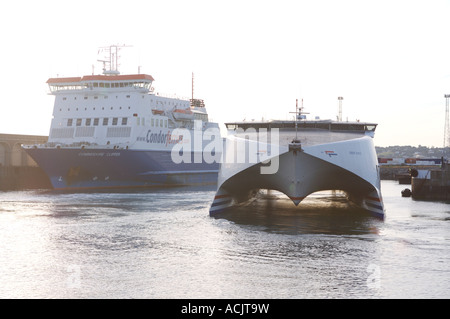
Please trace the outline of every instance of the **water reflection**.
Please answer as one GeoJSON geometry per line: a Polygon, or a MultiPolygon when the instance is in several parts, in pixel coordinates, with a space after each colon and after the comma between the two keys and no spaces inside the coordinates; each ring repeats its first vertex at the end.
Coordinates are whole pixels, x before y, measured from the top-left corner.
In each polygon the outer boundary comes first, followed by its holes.
{"type": "Polygon", "coordinates": [[[326,193],[325,192],[312,194],[304,200],[296,207],[290,199],[278,193],[273,193],[260,195],[258,199],[240,206],[231,209],[216,216],[215,218],[223,218],[240,225],[246,225],[259,227],[266,231],[271,232],[291,234],[316,234],[347,235],[378,234],[379,226],[382,222],[374,217],[364,210],[348,202],[346,198],[341,194],[326,193]]]}

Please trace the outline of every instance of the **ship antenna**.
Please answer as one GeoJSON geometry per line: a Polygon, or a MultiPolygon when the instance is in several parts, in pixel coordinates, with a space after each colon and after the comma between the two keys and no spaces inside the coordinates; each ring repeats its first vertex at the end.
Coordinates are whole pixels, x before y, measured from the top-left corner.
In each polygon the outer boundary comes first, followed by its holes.
{"type": "MultiPolygon", "coordinates": [[[[302,151],[301,142],[298,138],[298,122],[299,112],[298,103],[298,99],[296,99],[296,103],[295,122],[295,137],[289,145],[289,149],[291,152],[292,150],[294,154],[297,154],[298,151],[302,151]]],[[[295,112],[291,112],[289,113],[293,113],[295,112]]]]}
{"type": "Polygon", "coordinates": [[[295,124],[295,132],[296,134],[295,139],[297,142],[298,138],[298,122],[297,124],[299,114],[298,111],[298,99],[296,99],[296,107],[295,124]]]}
{"type": "Polygon", "coordinates": [[[194,74],[192,71],[192,101],[194,98],[194,74]]]}
{"type": "MultiPolygon", "coordinates": [[[[298,103],[298,99],[296,99],[296,111],[294,112],[289,112],[295,114],[295,139],[291,142],[294,143],[300,143],[300,141],[298,139],[298,123],[297,123],[299,115],[298,103]]],[[[302,98],[302,102],[303,104],[303,100],[302,98]]]]}
{"type": "Polygon", "coordinates": [[[105,51],[106,51],[107,57],[106,56],[104,60],[98,60],[99,62],[103,62],[104,67],[102,72],[106,75],[116,75],[120,74],[119,70],[118,69],[120,64],[119,63],[119,50],[125,47],[130,47],[132,46],[124,45],[109,45],[111,46],[101,48],[99,49],[99,53],[105,51]],[[108,64],[109,68],[109,69],[106,68],[106,64],[108,64]]]}

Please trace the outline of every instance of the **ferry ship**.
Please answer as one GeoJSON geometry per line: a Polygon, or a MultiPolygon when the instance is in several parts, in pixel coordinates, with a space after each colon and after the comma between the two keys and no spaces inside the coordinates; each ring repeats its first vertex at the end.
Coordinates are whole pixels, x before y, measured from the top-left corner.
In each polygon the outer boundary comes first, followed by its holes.
{"type": "Polygon", "coordinates": [[[379,167],[373,140],[377,124],[366,122],[349,122],[326,120],[307,120],[297,106],[295,119],[290,121],[246,122],[226,123],[228,134],[224,148],[223,157],[218,179],[218,188],[210,209],[210,215],[216,215],[234,206],[246,203],[250,200],[257,200],[265,190],[275,190],[287,195],[295,205],[299,205],[303,199],[314,192],[330,190],[343,191],[349,200],[365,210],[382,219],[386,216],[381,192],[379,167]]]}
{"type": "Polygon", "coordinates": [[[47,81],[51,94],[55,96],[53,114],[48,141],[44,144],[23,146],[24,150],[31,156],[46,173],[55,189],[72,189],[124,187],[134,187],[213,184],[217,182],[218,163],[208,163],[202,158],[203,141],[194,143],[194,130],[201,133],[212,128],[218,130],[218,124],[208,120],[208,114],[203,100],[163,96],[155,93],[152,86],[154,78],[147,74],[137,74],[121,75],[117,68],[117,56],[118,46],[108,46],[110,59],[107,61],[109,68],[104,67],[103,74],[78,77],[51,78],[47,81]],[[190,154],[184,154],[188,160],[173,161],[173,148],[181,145],[184,146],[183,151],[190,154]]]}

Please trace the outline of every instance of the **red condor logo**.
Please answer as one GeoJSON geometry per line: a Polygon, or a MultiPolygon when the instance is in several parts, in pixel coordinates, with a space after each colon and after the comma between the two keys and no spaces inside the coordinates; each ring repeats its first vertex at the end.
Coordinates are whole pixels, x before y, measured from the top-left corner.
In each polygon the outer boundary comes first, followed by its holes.
{"type": "Polygon", "coordinates": [[[325,151],[325,154],[328,155],[329,155],[329,157],[335,156],[339,155],[333,151],[325,151]]]}

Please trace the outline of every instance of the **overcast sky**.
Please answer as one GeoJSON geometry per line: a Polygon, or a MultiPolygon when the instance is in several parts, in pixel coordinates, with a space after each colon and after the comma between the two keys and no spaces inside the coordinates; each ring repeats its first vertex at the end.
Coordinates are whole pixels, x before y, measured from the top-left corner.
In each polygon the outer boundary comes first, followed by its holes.
{"type": "Polygon", "coordinates": [[[0,55],[1,89],[0,133],[48,135],[54,99],[48,93],[47,78],[59,76],[79,76],[102,72],[97,48],[114,44],[126,44],[132,46],[121,50],[121,74],[139,72],[153,75],[156,91],[190,97],[192,71],[195,77],[194,96],[205,100],[211,118],[218,122],[241,120],[289,119],[295,109],[295,99],[303,100],[305,109],[313,117],[318,116],[322,119],[335,119],[338,114],[338,95],[343,97],[343,119],[379,123],[374,140],[377,146],[410,145],[443,146],[445,117],[445,94],[450,93],[450,42],[448,36],[450,29],[450,2],[442,0],[421,1],[407,0],[339,0],[214,1],[181,0],[73,1],[24,1],[5,2],[0,13],[2,40],[0,55]]]}

